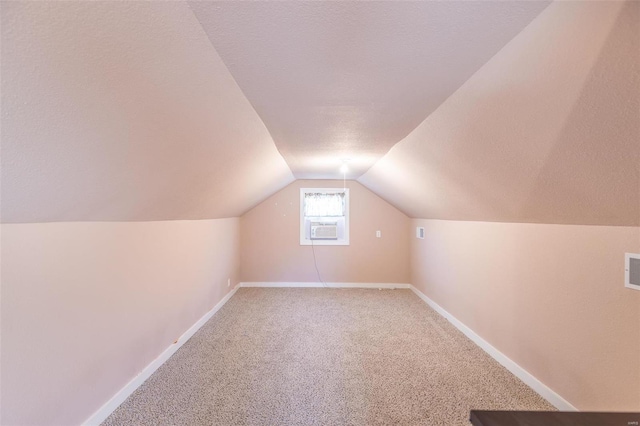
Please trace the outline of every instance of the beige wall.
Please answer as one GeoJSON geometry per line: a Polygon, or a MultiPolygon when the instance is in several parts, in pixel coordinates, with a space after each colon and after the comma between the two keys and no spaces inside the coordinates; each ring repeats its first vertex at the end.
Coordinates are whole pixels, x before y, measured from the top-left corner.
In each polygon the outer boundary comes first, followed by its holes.
{"type": "MultiPolygon", "coordinates": [[[[347,181],[346,185],[350,190],[350,246],[316,246],[315,250],[322,281],[331,282],[409,283],[409,221],[408,217],[355,181],[347,181]],[[381,230],[382,238],[375,238],[376,230],[381,230]]],[[[343,187],[343,181],[298,180],[272,196],[241,217],[241,280],[247,282],[293,282],[319,282],[314,266],[311,246],[301,246],[299,237],[300,187],[343,187]]]]}
{"type": "Polygon", "coordinates": [[[202,221],[20,224],[2,224],[2,331],[2,411],[1,424],[71,425],[83,422],[176,340],[228,293],[227,278],[231,278],[233,286],[238,280],[239,218],[202,221]]]}
{"type": "Polygon", "coordinates": [[[640,252],[640,227],[620,227],[468,222],[414,219],[413,226],[425,226],[426,236],[425,240],[411,239],[412,283],[429,297],[514,361],[580,410],[627,411],[640,411],[640,292],[624,288],[624,252],[640,252]]]}

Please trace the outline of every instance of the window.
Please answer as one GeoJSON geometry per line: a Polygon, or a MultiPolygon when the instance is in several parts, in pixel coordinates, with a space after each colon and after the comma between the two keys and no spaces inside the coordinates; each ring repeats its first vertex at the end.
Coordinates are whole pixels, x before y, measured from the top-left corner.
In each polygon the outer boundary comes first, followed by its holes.
{"type": "Polygon", "coordinates": [[[349,245],[349,189],[337,188],[301,188],[300,193],[300,245],[349,245]]]}

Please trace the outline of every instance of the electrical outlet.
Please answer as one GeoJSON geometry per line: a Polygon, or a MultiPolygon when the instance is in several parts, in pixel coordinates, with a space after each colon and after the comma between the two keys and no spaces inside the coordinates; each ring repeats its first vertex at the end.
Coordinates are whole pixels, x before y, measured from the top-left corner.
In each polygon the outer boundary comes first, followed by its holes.
{"type": "Polygon", "coordinates": [[[381,231],[379,230],[376,231],[376,236],[377,238],[381,238],[381,231]]]}
{"type": "Polygon", "coordinates": [[[231,281],[229,277],[228,280],[227,286],[230,287],[231,283],[231,281]]]}

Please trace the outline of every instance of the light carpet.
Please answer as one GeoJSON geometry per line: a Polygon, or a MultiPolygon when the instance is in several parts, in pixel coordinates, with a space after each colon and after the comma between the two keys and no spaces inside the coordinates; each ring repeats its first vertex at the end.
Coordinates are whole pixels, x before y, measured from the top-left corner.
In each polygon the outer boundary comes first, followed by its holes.
{"type": "Polygon", "coordinates": [[[409,290],[301,288],[241,288],[211,319],[114,412],[103,424],[112,425],[468,425],[469,409],[554,410],[552,406],[489,356],[409,290]]]}

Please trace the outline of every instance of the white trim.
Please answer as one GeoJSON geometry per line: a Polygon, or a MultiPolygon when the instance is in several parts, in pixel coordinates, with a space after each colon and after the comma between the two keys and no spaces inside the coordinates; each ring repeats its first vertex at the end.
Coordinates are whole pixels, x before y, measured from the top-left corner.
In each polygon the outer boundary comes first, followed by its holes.
{"type": "Polygon", "coordinates": [[[90,417],[82,425],[99,425],[114,411],[165,362],[187,341],[233,296],[240,286],[238,285],[232,290],[225,297],[186,331],[177,341],[172,344],[119,391],[108,401],[90,417]]]}
{"type": "Polygon", "coordinates": [[[340,288],[359,288],[410,289],[428,305],[450,322],[481,348],[507,369],[558,409],[566,411],[579,411],[575,407],[510,359],[433,301],[412,285],[404,283],[362,283],[328,282],[324,284],[320,282],[241,282],[218,303],[192,326],[174,343],[170,346],[83,423],[83,425],[99,425],[165,362],[232,297],[240,287],[285,287],[314,288],[323,287],[340,288]]]}
{"type": "Polygon", "coordinates": [[[498,362],[555,407],[562,411],[577,411],[579,410],[551,389],[486,341],[471,329],[425,295],[419,290],[410,284],[410,289],[428,305],[450,322],[476,344],[498,362]]]}
{"type": "Polygon", "coordinates": [[[242,282],[238,285],[241,287],[262,287],[285,288],[297,287],[302,288],[320,288],[324,287],[337,288],[364,288],[397,289],[409,289],[411,284],[401,283],[359,283],[337,282],[328,282],[324,283],[320,282],[242,282]]]}
{"type": "Polygon", "coordinates": [[[350,244],[348,240],[324,240],[319,239],[315,240],[305,240],[300,242],[300,246],[349,246],[350,244]]]}

